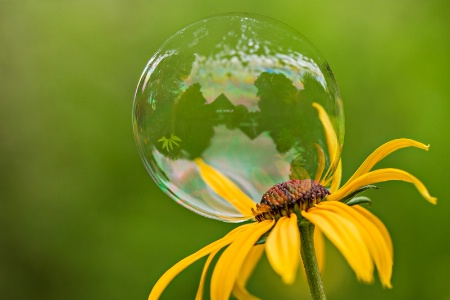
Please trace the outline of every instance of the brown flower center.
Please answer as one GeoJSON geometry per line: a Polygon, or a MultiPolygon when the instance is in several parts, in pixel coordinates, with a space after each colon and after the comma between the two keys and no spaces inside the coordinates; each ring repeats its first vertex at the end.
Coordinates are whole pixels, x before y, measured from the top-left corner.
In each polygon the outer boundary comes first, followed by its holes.
{"type": "Polygon", "coordinates": [[[252,208],[252,212],[255,218],[258,222],[265,220],[277,219],[283,216],[289,216],[291,212],[306,210],[321,202],[330,192],[316,181],[311,179],[301,180],[293,179],[285,182],[277,184],[268,190],[262,197],[260,204],[256,204],[256,210],[252,208]]]}

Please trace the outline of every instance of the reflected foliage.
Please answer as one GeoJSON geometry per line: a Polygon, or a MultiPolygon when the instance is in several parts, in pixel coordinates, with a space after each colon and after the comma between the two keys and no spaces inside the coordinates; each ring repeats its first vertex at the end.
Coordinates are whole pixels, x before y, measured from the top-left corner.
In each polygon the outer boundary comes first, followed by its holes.
{"type": "MultiPolygon", "coordinates": [[[[172,159],[183,157],[191,159],[201,156],[208,147],[214,134],[214,127],[223,126],[230,130],[240,130],[252,140],[259,136],[262,132],[267,132],[276,146],[278,152],[282,154],[294,148],[297,155],[292,161],[293,178],[304,177],[310,160],[303,159],[301,154],[307,150],[312,153],[314,137],[323,133],[313,131],[321,130],[321,126],[311,126],[311,124],[319,122],[317,115],[311,104],[315,102],[323,102],[319,97],[323,92],[323,86],[312,76],[305,75],[303,79],[303,89],[297,89],[289,78],[280,73],[262,72],[254,83],[259,98],[258,111],[251,112],[242,104],[234,105],[224,93],[220,94],[215,100],[208,104],[202,93],[202,86],[198,83],[194,83],[177,96],[174,89],[168,89],[169,94],[161,95],[161,99],[155,100],[158,106],[158,114],[154,114],[149,120],[147,136],[149,145],[155,146],[163,155],[172,159]],[[173,148],[163,147],[163,144],[156,141],[173,135],[182,139],[177,145],[173,144],[173,148]]],[[[160,82],[158,73],[155,83],[160,82]]],[[[147,103],[152,106],[152,101],[147,103]]]]}

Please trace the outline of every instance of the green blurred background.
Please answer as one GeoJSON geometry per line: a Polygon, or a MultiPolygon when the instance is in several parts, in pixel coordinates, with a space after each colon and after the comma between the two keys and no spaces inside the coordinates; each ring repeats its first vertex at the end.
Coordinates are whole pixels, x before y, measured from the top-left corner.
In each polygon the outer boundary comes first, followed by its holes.
{"type": "MultiPolygon", "coordinates": [[[[297,29],[313,41],[330,63],[340,87],[346,114],[346,134],[344,150],[344,179],[349,177],[366,156],[380,144],[393,138],[408,137],[432,144],[429,153],[414,149],[406,149],[392,155],[379,165],[403,168],[419,177],[439,200],[437,207],[427,203],[411,185],[399,182],[381,184],[381,189],[367,193],[375,201],[371,208],[387,225],[394,241],[395,259],[392,291],[383,289],[378,280],[372,285],[360,284],[340,254],[329,244],[324,281],[329,299],[450,299],[450,286],[447,279],[450,265],[449,215],[450,207],[447,197],[450,95],[450,10],[447,1],[368,0],[314,1],[293,0],[267,1],[255,0],[203,1],[132,1],[80,0],[76,1],[2,0],[0,6],[0,292],[2,299],[145,299],[152,286],[163,272],[183,257],[219,238],[235,226],[200,217],[178,205],[160,191],[145,171],[135,147],[131,126],[131,111],[133,94],[142,70],[155,50],[174,32],[192,22],[213,14],[238,11],[262,14],[275,18],[297,29]]],[[[301,277],[294,286],[285,287],[263,259],[249,285],[249,289],[265,299],[308,299],[308,288],[301,277]]],[[[202,264],[197,263],[178,276],[164,294],[163,299],[190,299],[194,297],[202,264]]]]}

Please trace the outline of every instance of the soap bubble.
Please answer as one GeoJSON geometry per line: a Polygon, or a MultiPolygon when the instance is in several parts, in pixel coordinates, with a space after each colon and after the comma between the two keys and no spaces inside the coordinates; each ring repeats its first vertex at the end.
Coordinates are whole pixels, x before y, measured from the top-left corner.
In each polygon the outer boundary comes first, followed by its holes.
{"type": "Polygon", "coordinates": [[[177,32],[164,43],[149,61],[140,79],[135,95],[133,110],[133,128],[137,145],[146,168],[157,184],[173,199],[182,205],[204,216],[228,222],[239,222],[251,218],[250,208],[240,209],[205,178],[205,167],[213,178],[226,180],[252,201],[258,203],[265,192],[274,185],[292,179],[316,178],[323,168],[322,179],[330,178],[337,166],[344,137],[344,122],[343,109],[337,85],[327,62],[309,41],[296,31],[277,21],[265,17],[246,14],[227,14],[211,17],[194,23],[177,32]],[[337,148],[332,150],[314,102],[323,108],[337,137],[337,148]]]}

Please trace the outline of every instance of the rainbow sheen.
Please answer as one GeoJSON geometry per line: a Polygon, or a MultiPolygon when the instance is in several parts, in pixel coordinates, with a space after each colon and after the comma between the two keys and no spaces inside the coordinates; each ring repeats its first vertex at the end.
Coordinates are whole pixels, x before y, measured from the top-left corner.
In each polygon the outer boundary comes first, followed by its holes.
{"type": "Polygon", "coordinates": [[[167,40],[151,58],[140,79],[135,95],[133,110],[133,126],[136,142],[146,168],[157,184],[173,199],[187,208],[204,216],[228,222],[238,222],[249,219],[213,190],[200,175],[195,159],[199,158],[228,178],[256,203],[260,201],[263,194],[275,184],[294,178],[299,179],[314,178],[319,166],[318,144],[325,155],[325,171],[327,178],[332,175],[338,163],[344,135],[344,122],[343,109],[337,85],[328,64],[310,42],[295,30],[277,21],[265,17],[246,14],[227,14],[211,17],[194,23],[180,30],[167,40]],[[325,130],[312,103],[318,103],[326,110],[338,139],[339,148],[334,157],[330,157],[325,130]]]}

